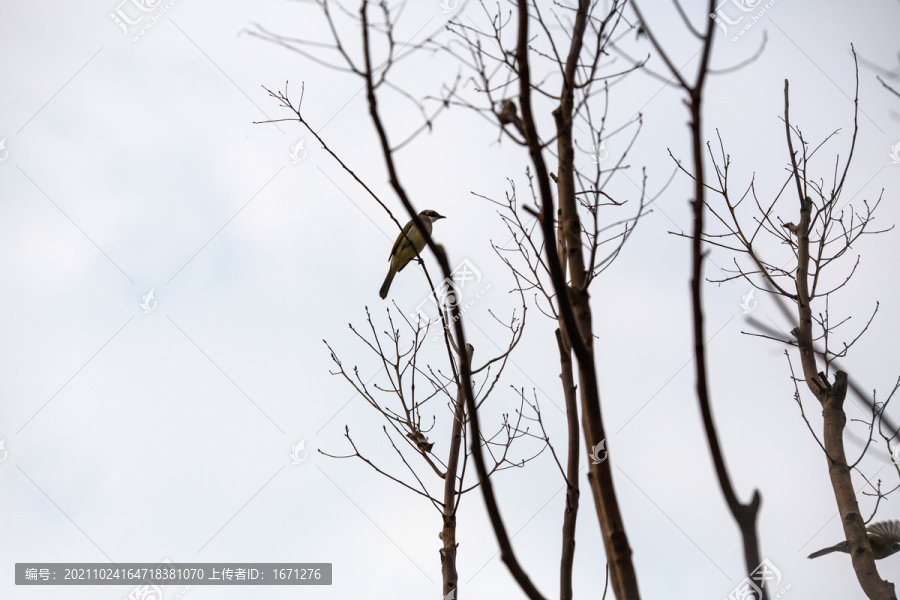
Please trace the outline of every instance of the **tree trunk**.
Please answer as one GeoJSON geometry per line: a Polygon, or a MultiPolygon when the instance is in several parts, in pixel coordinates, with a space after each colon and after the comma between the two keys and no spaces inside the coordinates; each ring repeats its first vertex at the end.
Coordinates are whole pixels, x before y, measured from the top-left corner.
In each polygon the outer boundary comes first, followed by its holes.
{"type": "MultiPolygon", "coordinates": [[[[465,398],[463,386],[459,385],[457,392],[447,468],[445,479],[444,493],[443,526],[440,535],[443,545],[440,551],[442,571],[443,597],[448,600],[457,600],[458,576],[456,563],[457,549],[456,536],[456,513],[458,494],[456,487],[459,458],[462,445],[462,430],[465,417],[465,398]]],[[[471,364],[474,349],[470,344],[466,346],[467,361],[471,364]]]]}

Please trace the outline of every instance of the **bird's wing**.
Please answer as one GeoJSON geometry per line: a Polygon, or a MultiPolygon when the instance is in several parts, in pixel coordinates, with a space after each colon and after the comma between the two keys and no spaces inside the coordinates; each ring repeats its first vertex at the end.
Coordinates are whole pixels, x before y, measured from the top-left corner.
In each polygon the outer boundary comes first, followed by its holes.
{"type": "Polygon", "coordinates": [[[404,227],[402,231],[398,236],[393,246],[390,254],[389,259],[393,257],[397,253],[401,243],[407,239],[407,235],[414,224],[413,221],[409,221],[404,227]]]}
{"type": "Polygon", "coordinates": [[[896,520],[889,520],[875,523],[866,528],[870,538],[878,538],[883,541],[890,542],[900,540],[900,521],[896,520]]]}

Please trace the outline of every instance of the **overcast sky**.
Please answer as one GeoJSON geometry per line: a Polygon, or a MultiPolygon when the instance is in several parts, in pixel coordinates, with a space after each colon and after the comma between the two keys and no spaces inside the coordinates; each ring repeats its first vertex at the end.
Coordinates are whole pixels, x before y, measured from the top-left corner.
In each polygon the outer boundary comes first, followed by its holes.
{"type": "MultiPolygon", "coordinates": [[[[298,123],[253,124],[289,116],[262,88],[305,90],[304,113],[328,142],[396,211],[359,81],[245,33],[256,24],[290,37],[322,39],[323,21],[314,5],[276,0],[251,3],[172,0],[144,13],[131,2],[0,2],[0,329],[5,343],[0,348],[0,597],[118,600],[132,587],[15,587],[15,562],[331,562],[335,579],[329,589],[192,587],[186,598],[437,598],[440,594],[440,516],[428,503],[357,461],[327,458],[316,450],[346,455],[345,425],[366,454],[399,476],[404,468],[393,456],[376,414],[341,378],[331,376],[327,342],[368,382],[385,384],[380,365],[346,325],[364,326],[367,305],[379,330],[389,327],[378,292],[397,227],[298,123]]],[[[689,179],[679,174],[639,225],[620,258],[592,287],[598,367],[610,458],[643,598],[724,598],[744,576],[739,537],[715,479],[694,396],[687,241],[670,233],[689,230],[689,179]]],[[[719,129],[732,160],[735,187],[744,188],[754,173],[759,194],[769,197],[781,188],[787,156],[782,120],[784,79],[791,79],[792,120],[814,144],[840,128],[822,152],[815,177],[830,180],[836,154],[845,161],[852,131],[854,76],[851,42],[861,58],[859,136],[844,199],[856,206],[885,192],[875,223],[884,229],[899,221],[900,160],[890,156],[900,137],[900,100],[878,84],[873,64],[897,71],[899,4],[778,1],[741,37],[719,35],[711,62],[719,69],[741,62],[768,40],[761,58],[742,69],[709,80],[705,137],[719,129]]],[[[713,409],[734,483],[743,501],[759,488],[763,498],[759,521],[762,555],[779,568],[788,598],[861,597],[846,554],[806,560],[808,553],[843,539],[825,459],[798,412],[782,347],[740,334],[749,327],[741,304],[750,287],[735,282],[705,287],[713,409]]],[[[527,155],[470,112],[455,108],[398,155],[401,174],[416,205],[448,216],[434,226],[454,265],[468,259],[482,279],[463,291],[467,300],[486,289],[465,317],[478,365],[507,340],[488,310],[507,320],[515,306],[512,278],[490,246],[509,240],[494,206],[471,193],[501,198],[513,178],[524,191],[527,155]]],[[[900,327],[900,286],[897,282],[898,235],[894,232],[859,240],[838,271],[863,258],[851,285],[831,301],[832,320],[854,317],[840,331],[849,342],[879,301],[877,319],[844,363],[852,378],[883,399],[900,373],[895,342],[900,327]]],[[[501,508],[522,563],[547,597],[556,595],[564,483],[548,453],[521,469],[495,477],[501,508]]],[[[677,91],[639,72],[613,90],[609,122],[622,124],[640,112],[645,125],[612,189],[634,201],[644,166],[652,192],[661,188],[674,169],[668,151],[689,163],[687,112],[677,91]]],[[[523,341],[484,412],[486,430],[519,406],[510,385],[537,394],[551,438],[562,452],[566,435],[552,323],[530,307],[523,341]]],[[[479,494],[465,495],[458,520],[460,595],[467,598],[520,596],[498,555],[479,494]]],[[[604,555],[589,490],[583,478],[574,581],[577,597],[595,597],[603,584],[604,555]]],[[[403,14],[400,38],[418,40],[477,12],[471,5],[415,0],[403,14]]],[[[419,97],[435,93],[458,72],[448,57],[421,55],[398,67],[396,81],[419,97]]],[[[693,74],[697,48],[673,10],[647,5],[648,18],[678,65],[693,74]]],[[[406,312],[428,298],[419,266],[398,275],[390,296],[406,312]]],[[[395,140],[421,123],[409,106],[388,95],[382,105],[395,140]]],[[[881,446],[860,465],[871,480],[895,486],[898,474],[881,446]]],[[[753,316],[787,330],[791,327],[769,298],[756,294],[753,316]]],[[[883,577],[900,581],[900,557],[878,563],[883,577]]],[[[706,274],[715,278],[731,257],[714,249],[706,274]]],[[[621,43],[636,57],[651,48],[632,34],[621,43]]],[[[609,161],[622,154],[627,135],[608,139],[609,161]]],[[[881,503],[877,519],[900,518],[895,500],[881,503]]],[[[806,395],[807,415],[820,431],[819,410],[806,395]]],[[[446,449],[449,432],[438,427],[431,441],[446,449]]],[[[439,344],[428,344],[429,357],[442,366],[439,344]]],[[[705,23],[704,9],[688,6],[697,24],[705,23]]],[[[859,495],[866,518],[875,502],[859,495]]],[[[850,401],[849,418],[865,415],[850,401]]],[[[524,442],[517,458],[535,449],[524,442]]]]}

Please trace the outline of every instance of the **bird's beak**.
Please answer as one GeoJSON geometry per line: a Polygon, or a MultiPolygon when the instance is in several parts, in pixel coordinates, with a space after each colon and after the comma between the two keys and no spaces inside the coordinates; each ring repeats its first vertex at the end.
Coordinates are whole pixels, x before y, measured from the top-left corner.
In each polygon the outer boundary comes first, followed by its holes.
{"type": "Polygon", "coordinates": [[[437,215],[437,216],[432,218],[435,220],[446,218],[445,216],[438,214],[437,215]]]}

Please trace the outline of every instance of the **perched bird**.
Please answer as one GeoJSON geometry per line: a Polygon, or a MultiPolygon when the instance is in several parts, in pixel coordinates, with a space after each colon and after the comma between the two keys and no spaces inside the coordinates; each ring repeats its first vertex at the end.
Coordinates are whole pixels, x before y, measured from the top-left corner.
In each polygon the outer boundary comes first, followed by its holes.
{"type": "Polygon", "coordinates": [[[414,442],[419,450],[426,453],[432,450],[434,443],[430,442],[425,434],[415,428],[413,431],[406,434],[407,437],[414,442]]]}
{"type": "MultiPolygon", "coordinates": [[[[867,535],[875,559],[882,559],[900,551],[900,521],[896,520],[877,522],[867,528],[867,535]]],[[[843,541],[835,545],[810,554],[808,558],[812,559],[833,552],[838,551],[849,553],[849,545],[847,541],[843,541]]]]}
{"type": "MultiPolygon", "coordinates": [[[[425,238],[411,219],[397,238],[392,248],[390,256],[390,267],[379,294],[382,299],[386,298],[395,275],[400,271],[425,248],[425,238]]],[[[432,210],[428,209],[419,213],[419,218],[430,236],[433,222],[445,217],[432,210]]]]}
{"type": "Polygon", "coordinates": [[[515,103],[511,99],[506,99],[501,104],[501,111],[499,114],[499,118],[501,125],[512,124],[522,136],[527,138],[524,125],[517,113],[517,108],[515,103]]]}

